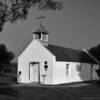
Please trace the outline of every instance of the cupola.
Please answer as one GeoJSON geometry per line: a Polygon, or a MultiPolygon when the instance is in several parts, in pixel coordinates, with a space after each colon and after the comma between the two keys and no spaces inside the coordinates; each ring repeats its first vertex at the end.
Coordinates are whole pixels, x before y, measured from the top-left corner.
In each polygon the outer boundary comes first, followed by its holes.
{"type": "Polygon", "coordinates": [[[48,32],[41,23],[37,26],[36,26],[32,33],[33,35],[33,39],[35,40],[39,40],[42,44],[47,46],[48,44],[48,35],[49,33],[48,32]]]}

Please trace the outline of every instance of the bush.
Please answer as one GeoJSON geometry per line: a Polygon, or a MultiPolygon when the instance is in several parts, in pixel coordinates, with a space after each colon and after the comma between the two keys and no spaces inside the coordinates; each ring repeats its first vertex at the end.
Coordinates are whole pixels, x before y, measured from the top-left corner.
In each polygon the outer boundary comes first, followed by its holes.
{"type": "Polygon", "coordinates": [[[14,77],[13,80],[14,83],[18,82],[17,81],[17,77],[14,77]]]}

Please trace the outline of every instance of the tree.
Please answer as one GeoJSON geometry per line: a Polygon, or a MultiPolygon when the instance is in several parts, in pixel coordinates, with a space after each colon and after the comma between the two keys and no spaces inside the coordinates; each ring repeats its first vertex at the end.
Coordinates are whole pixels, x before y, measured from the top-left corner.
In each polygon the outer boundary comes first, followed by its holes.
{"type": "Polygon", "coordinates": [[[3,70],[4,71],[5,68],[8,63],[9,65],[11,61],[14,57],[14,55],[10,50],[9,52],[4,44],[0,44],[0,74],[3,70]]]}
{"type": "Polygon", "coordinates": [[[26,19],[30,8],[32,7],[36,7],[40,10],[56,10],[56,9],[60,10],[62,7],[62,2],[60,2],[52,0],[0,0],[0,31],[2,31],[4,24],[9,21],[13,23],[14,22],[20,19],[23,20],[25,20],[26,19]]]}
{"type": "Polygon", "coordinates": [[[99,62],[99,69],[96,70],[97,73],[99,77],[99,81],[100,79],[100,44],[96,46],[91,48],[89,51],[99,62]]]}

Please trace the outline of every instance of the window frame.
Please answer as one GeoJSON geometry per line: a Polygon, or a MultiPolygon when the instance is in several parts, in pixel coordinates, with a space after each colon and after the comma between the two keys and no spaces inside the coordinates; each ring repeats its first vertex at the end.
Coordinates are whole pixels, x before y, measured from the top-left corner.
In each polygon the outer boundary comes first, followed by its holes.
{"type": "Polygon", "coordinates": [[[68,77],[69,73],[69,64],[66,64],[66,74],[68,77]]]}
{"type": "Polygon", "coordinates": [[[76,69],[77,71],[81,72],[82,68],[83,67],[79,64],[77,64],[76,69]]]}

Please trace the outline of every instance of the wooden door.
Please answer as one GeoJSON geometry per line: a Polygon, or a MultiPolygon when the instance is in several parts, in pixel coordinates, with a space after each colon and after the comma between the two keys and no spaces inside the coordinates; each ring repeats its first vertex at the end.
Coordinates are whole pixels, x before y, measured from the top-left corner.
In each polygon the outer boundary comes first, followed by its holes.
{"type": "Polygon", "coordinates": [[[30,78],[31,82],[39,82],[39,63],[30,63],[30,78]]]}

